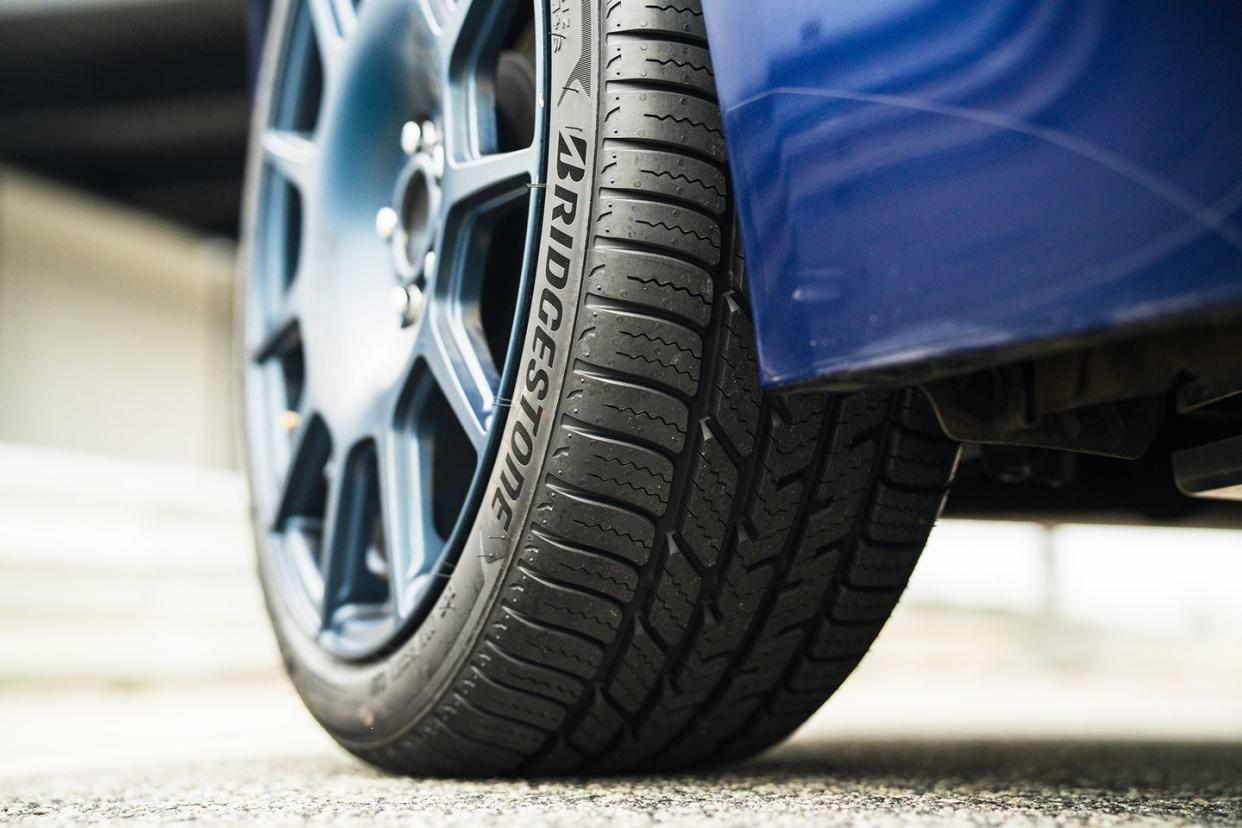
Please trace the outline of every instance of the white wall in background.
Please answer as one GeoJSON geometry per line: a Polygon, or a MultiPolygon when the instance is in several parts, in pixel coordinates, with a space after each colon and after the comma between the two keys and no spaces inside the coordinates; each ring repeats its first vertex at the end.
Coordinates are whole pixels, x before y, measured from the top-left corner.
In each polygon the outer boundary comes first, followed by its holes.
{"type": "Polygon", "coordinates": [[[0,440],[99,453],[213,466],[234,466],[230,307],[232,252],[228,245],[204,240],[165,223],[0,169],[0,440]]]}
{"type": "Polygon", "coordinates": [[[203,681],[276,674],[278,661],[257,581],[244,478],[237,472],[0,443],[0,688],[97,682],[122,684],[203,681]]]}
{"type": "Polygon", "coordinates": [[[1066,525],[1048,529],[1035,524],[949,520],[938,524],[909,585],[906,601],[1038,615],[1051,621],[1161,635],[1182,636],[1219,632],[1242,633],[1242,531],[1178,528],[1066,525]]]}

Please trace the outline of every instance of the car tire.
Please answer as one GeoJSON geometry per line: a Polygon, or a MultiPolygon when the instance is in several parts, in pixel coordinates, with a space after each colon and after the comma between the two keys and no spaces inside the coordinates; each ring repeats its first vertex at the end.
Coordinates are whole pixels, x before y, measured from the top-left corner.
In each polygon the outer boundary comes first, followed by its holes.
{"type": "Polygon", "coordinates": [[[637,0],[553,4],[547,172],[537,268],[517,377],[498,455],[468,537],[431,608],[403,641],[369,659],[344,660],[322,650],[292,622],[270,566],[262,566],[269,607],[288,672],[312,713],[342,745],[368,761],[399,773],[465,775],[584,773],[685,768],[752,754],[783,738],[813,713],[853,670],[893,610],[941,507],[958,455],[918,391],[777,394],[760,388],[744,263],[733,214],[724,138],[699,0],[656,5],[637,0]]]}

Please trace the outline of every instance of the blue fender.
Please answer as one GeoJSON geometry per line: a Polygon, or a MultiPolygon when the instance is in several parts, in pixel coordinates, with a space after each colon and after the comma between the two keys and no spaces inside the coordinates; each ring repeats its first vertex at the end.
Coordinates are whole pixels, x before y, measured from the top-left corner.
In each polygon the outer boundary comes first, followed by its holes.
{"type": "Polygon", "coordinates": [[[814,381],[845,383],[862,378],[916,376],[930,365],[1029,355],[1080,341],[1242,309],[1242,3],[1213,0],[773,0],[704,0],[746,253],[763,380],[770,387],[814,381]]]}

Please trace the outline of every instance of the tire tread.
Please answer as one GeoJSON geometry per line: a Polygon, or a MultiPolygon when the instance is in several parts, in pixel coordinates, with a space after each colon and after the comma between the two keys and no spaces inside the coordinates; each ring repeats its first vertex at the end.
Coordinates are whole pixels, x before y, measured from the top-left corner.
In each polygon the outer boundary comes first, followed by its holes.
{"type": "Polygon", "coordinates": [[[729,206],[723,135],[699,0],[604,0],[599,181],[573,357],[535,506],[501,599],[472,660],[436,713],[374,759],[411,772],[526,773],[677,768],[754,753],[789,734],[839,686],[869,647],[896,603],[946,494],[957,453],[916,391],[868,391],[846,395],[762,393],[741,255],[729,206]]]}

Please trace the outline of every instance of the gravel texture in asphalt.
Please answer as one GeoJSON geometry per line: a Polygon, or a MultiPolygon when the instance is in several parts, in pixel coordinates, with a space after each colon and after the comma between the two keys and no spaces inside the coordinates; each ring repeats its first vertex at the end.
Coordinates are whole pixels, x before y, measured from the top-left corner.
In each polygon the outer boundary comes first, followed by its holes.
{"type": "Polygon", "coordinates": [[[742,766],[700,775],[542,780],[411,780],[381,775],[343,755],[175,765],[155,769],[70,773],[5,781],[0,815],[5,821],[71,823],[136,819],[161,823],[195,819],[213,823],[251,821],[447,825],[463,824],[516,825],[651,824],[776,825],[818,823],[884,824],[1083,825],[1145,824],[1242,824],[1242,745],[1232,743],[995,741],[796,741],[742,766]]]}

